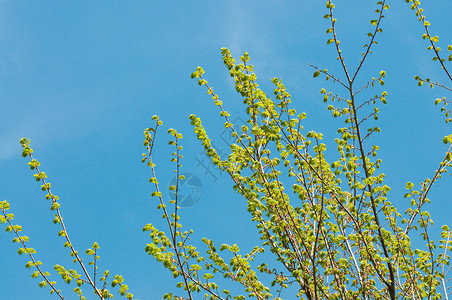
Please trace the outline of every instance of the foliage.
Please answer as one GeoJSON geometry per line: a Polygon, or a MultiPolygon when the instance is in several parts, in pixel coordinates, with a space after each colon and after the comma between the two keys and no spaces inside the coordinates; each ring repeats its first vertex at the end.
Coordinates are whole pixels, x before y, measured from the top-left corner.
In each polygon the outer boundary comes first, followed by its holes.
{"type": "MultiPolygon", "coordinates": [[[[340,47],[333,2],[326,1],[327,13],[324,17],[330,24],[327,43],[334,47],[344,74],[339,76],[315,65],[313,77],[323,77],[340,85],[343,94],[324,89],[320,91],[334,118],[343,118],[345,125],[338,129],[337,148],[338,160],[329,161],[326,157],[326,146],[322,141],[322,134],[314,131],[306,132],[302,124],[307,115],[290,108],[291,96],[280,79],[273,78],[275,100],[270,99],[259,87],[247,52],[237,62],[226,48],[221,49],[223,61],[246,108],[248,125],[238,128],[232,124],[220,98],[206,80],[202,68],[198,67],[192,75],[211,97],[235,140],[227,157],[221,157],[214,148],[199,117],[189,115],[194,131],[215,166],[230,175],[236,191],[246,199],[248,211],[256,225],[263,244],[242,255],[238,246],[222,244],[218,251],[212,240],[204,238],[205,255],[190,243],[191,230],[184,230],[179,218],[178,195],[181,179],[181,134],[174,129],[168,130],[175,150],[172,160],[176,165],[177,183],[169,187],[175,198],[166,203],[160,190],[152,155],[156,132],[163,122],[155,115],[155,126],[145,130],[143,162],[149,165],[152,175],[149,181],[156,187],[151,196],[158,198],[158,205],[168,226],[165,232],[149,224],[142,229],[152,237],[144,249],[181,281],[176,285],[184,290],[186,298],[167,293],[163,299],[196,299],[199,292],[204,299],[279,299],[285,298],[318,299],[449,299],[449,269],[452,231],[444,224],[439,242],[432,240],[428,232],[433,222],[424,206],[429,203],[428,194],[434,184],[452,165],[452,134],[443,138],[444,144],[450,145],[432,176],[420,183],[419,188],[407,181],[405,198],[410,199],[410,206],[402,213],[387,198],[390,189],[384,182],[385,175],[378,172],[381,162],[377,154],[379,146],[368,144],[371,136],[381,130],[376,126],[366,126],[371,119],[378,120],[379,106],[387,103],[387,91],[380,91],[371,99],[362,99],[361,92],[365,89],[380,89],[384,84],[385,70],[359,86],[358,76],[378,37],[382,32],[381,23],[389,6],[384,1],[378,1],[375,19],[370,21],[372,28],[357,68],[352,70],[347,65],[340,47]],[[226,279],[243,287],[244,295],[219,287],[226,279]],[[412,247],[412,237],[419,232],[426,245],[421,249],[412,247]],[[256,265],[255,259],[267,250],[275,260],[256,265]],[[287,294],[295,289],[296,295],[287,294]]],[[[53,268],[66,283],[76,282],[74,291],[80,299],[85,299],[81,287],[86,284],[92,287],[96,296],[101,299],[113,298],[106,285],[119,286],[119,294],[131,300],[133,296],[119,274],[109,281],[109,271],[105,271],[100,279],[102,287],[98,286],[96,278],[99,245],[95,243],[85,253],[92,258],[93,272],[89,272],[71,241],[60,212],[59,198],[53,193],[27,139],[20,140],[23,150],[22,155],[29,158],[29,165],[51,205],[54,216],[53,222],[61,227],[59,233],[74,260],[80,268],[80,272],[57,265],[53,268]]],[[[4,200],[0,205],[0,222],[6,224],[5,231],[15,233],[13,241],[21,245],[17,253],[31,257],[26,267],[35,269],[31,277],[43,279],[38,286],[51,288],[51,292],[64,299],[55,282],[49,279],[50,273],[41,268],[42,263],[35,259],[36,251],[27,245],[28,237],[20,235],[22,227],[12,223],[14,215],[7,212],[11,206],[4,200]]],[[[440,65],[448,80],[452,80],[446,64],[452,60],[452,55],[442,59],[438,36],[431,35],[419,1],[406,0],[424,27],[423,39],[429,42],[428,50],[433,51],[433,60],[440,65]]],[[[450,92],[451,88],[442,83],[415,75],[419,87],[428,82],[430,87],[439,87],[450,92]]],[[[451,121],[446,97],[436,100],[434,104],[442,104],[447,123],[451,121]]]]}

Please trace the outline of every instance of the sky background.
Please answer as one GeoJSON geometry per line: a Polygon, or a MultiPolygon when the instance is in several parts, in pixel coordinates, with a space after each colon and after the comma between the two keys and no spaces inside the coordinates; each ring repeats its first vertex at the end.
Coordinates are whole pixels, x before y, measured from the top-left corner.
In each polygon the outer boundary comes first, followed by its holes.
{"type": "MultiPolygon", "coordinates": [[[[161,229],[167,229],[156,209],[157,200],[150,197],[154,187],[147,182],[151,171],[141,163],[143,129],[153,125],[152,115],[158,114],[165,124],[158,136],[155,150],[156,170],[162,190],[166,190],[174,174],[166,130],[173,127],[183,134],[183,171],[193,174],[202,184],[202,196],[195,205],[181,209],[181,223],[195,231],[191,241],[203,251],[202,237],[212,238],[217,245],[237,243],[245,253],[260,243],[246,210],[245,200],[232,190],[232,180],[211,167],[206,170],[199,162],[208,163],[187,117],[191,114],[199,115],[209,135],[220,150],[227,150],[222,119],[212,101],[190,76],[198,65],[206,71],[205,77],[217,92],[233,119],[244,116],[244,107],[221,60],[220,47],[227,47],[237,59],[245,51],[249,52],[262,89],[272,96],[271,78],[280,77],[292,95],[293,109],[307,113],[305,129],[323,132],[331,157],[336,157],[334,139],[342,121],[331,118],[319,92],[322,87],[346,95],[340,85],[312,78],[313,70],[308,63],[327,69],[343,78],[333,45],[326,46],[328,22],[322,18],[327,12],[324,1],[9,1],[1,0],[0,8],[0,199],[9,201],[17,224],[23,225],[23,234],[30,237],[29,245],[38,251],[36,258],[44,263],[43,269],[52,271],[55,264],[62,264],[68,269],[74,267],[55,226],[49,205],[21,155],[20,137],[30,138],[35,155],[60,201],[65,222],[74,245],[81,254],[96,241],[100,244],[100,270],[109,269],[112,274],[121,274],[137,299],[160,299],[165,292],[178,292],[171,274],[143,251],[150,239],[142,230],[144,225],[151,222],[161,229]]],[[[366,91],[364,97],[388,90],[388,104],[381,108],[379,126],[383,130],[366,145],[378,144],[383,162],[381,170],[392,190],[389,196],[401,208],[405,207],[404,187],[407,180],[417,183],[433,174],[446,149],[440,140],[452,130],[433,103],[436,98],[448,95],[441,89],[418,88],[414,78],[416,74],[449,84],[438,64],[431,61],[432,54],[426,51],[427,43],[422,40],[423,28],[404,0],[388,2],[391,7],[383,21],[383,33],[358,78],[361,85],[384,69],[387,73],[385,87],[366,91]]],[[[356,67],[371,26],[369,20],[375,18],[376,1],[347,0],[336,3],[337,27],[345,59],[352,69],[356,67]]],[[[50,289],[40,289],[24,266],[29,258],[17,255],[17,245],[11,243],[12,235],[4,233],[0,235],[0,286],[2,299],[58,299],[48,294],[50,289]]],[[[449,2],[442,0],[422,3],[433,34],[440,36],[440,47],[446,50],[452,39],[449,2]]],[[[449,223],[452,209],[450,176],[445,176],[430,193],[432,204],[429,209],[437,225],[449,223]]],[[[76,299],[74,294],[53,274],[67,299],[76,299]]],[[[92,292],[85,286],[86,297],[92,292]]]]}

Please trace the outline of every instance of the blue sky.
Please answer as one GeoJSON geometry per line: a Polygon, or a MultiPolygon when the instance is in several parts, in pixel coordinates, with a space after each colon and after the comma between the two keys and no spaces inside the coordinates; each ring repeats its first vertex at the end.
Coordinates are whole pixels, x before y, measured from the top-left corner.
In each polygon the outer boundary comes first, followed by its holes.
{"type": "MultiPolygon", "coordinates": [[[[202,237],[212,238],[217,243],[236,243],[246,252],[259,243],[242,198],[232,191],[232,181],[213,169],[215,177],[197,163],[205,158],[187,117],[193,113],[200,117],[212,140],[222,149],[228,149],[223,137],[223,120],[205,92],[189,77],[198,65],[205,69],[206,77],[220,96],[233,119],[244,116],[244,108],[222,63],[219,48],[228,47],[237,59],[245,50],[249,53],[261,86],[271,96],[272,90],[271,77],[280,77],[292,95],[293,108],[308,114],[305,129],[323,132],[333,158],[335,154],[333,139],[341,121],[331,119],[319,92],[322,87],[342,93],[339,85],[313,78],[310,63],[342,76],[333,47],[326,45],[328,23],[322,18],[326,11],[324,1],[126,1],[2,1],[0,5],[0,173],[0,199],[9,201],[14,214],[47,270],[58,264],[74,267],[52,220],[49,206],[20,153],[20,137],[30,138],[37,158],[52,184],[53,192],[60,196],[63,216],[74,244],[81,253],[96,241],[100,244],[100,268],[122,275],[137,299],[155,299],[167,292],[177,290],[171,275],[143,251],[149,237],[140,230],[150,221],[163,230],[164,225],[150,195],[154,188],[147,182],[151,171],[141,163],[143,129],[152,125],[151,116],[157,113],[164,122],[164,129],[157,138],[155,153],[159,180],[164,188],[174,176],[166,130],[173,127],[183,134],[183,170],[195,175],[202,183],[202,197],[196,205],[182,209],[182,224],[195,230],[192,243],[199,246],[202,237]]],[[[442,137],[450,132],[433,100],[447,94],[439,89],[419,88],[413,78],[416,74],[449,84],[438,64],[433,63],[422,38],[422,27],[406,3],[401,0],[388,2],[391,7],[383,21],[383,32],[358,81],[363,83],[383,69],[388,73],[384,90],[388,91],[388,105],[381,108],[380,123],[383,132],[373,137],[372,144],[379,144],[387,184],[392,187],[390,197],[403,207],[403,188],[407,181],[418,182],[432,175],[446,149],[441,142],[442,137]]],[[[3,299],[57,299],[46,289],[40,289],[24,267],[28,259],[17,254],[11,235],[1,234],[0,239],[0,284],[3,299]]],[[[350,0],[336,3],[339,35],[346,61],[352,68],[357,65],[376,5],[367,1],[350,0]]],[[[440,36],[440,46],[445,50],[452,40],[447,0],[422,3],[434,34],[440,36]]],[[[452,207],[449,176],[445,176],[431,192],[431,213],[438,225],[448,222],[452,207]]],[[[74,298],[64,283],[58,282],[68,299],[74,298]]]]}

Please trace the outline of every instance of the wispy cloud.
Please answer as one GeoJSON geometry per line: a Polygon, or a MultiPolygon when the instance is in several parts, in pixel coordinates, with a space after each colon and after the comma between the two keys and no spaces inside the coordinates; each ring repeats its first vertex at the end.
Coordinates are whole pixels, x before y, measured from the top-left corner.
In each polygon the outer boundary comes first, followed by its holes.
{"type": "MultiPolygon", "coordinates": [[[[0,160],[4,160],[12,158],[12,157],[20,155],[20,151],[21,147],[19,142],[22,137],[31,137],[35,138],[42,137],[41,130],[40,125],[27,126],[21,125],[23,126],[18,126],[13,128],[5,133],[0,135],[0,160]]],[[[42,141],[42,138],[38,139],[42,141]]]]}
{"type": "MultiPolygon", "coordinates": [[[[260,82],[263,83],[261,79],[269,80],[270,78],[277,77],[282,79],[284,83],[298,90],[305,90],[303,78],[307,78],[312,73],[307,64],[300,64],[299,60],[295,61],[289,57],[285,57],[280,53],[285,43],[275,43],[275,39],[279,37],[278,33],[268,28],[268,21],[265,16],[265,12],[261,14],[248,9],[243,9],[243,3],[239,1],[231,1],[229,5],[229,19],[226,25],[226,45],[231,51],[236,60],[247,50],[250,54],[252,63],[255,67],[260,82]]],[[[265,3],[274,7],[274,9],[286,9],[284,1],[279,2],[265,3]]],[[[311,7],[304,7],[308,10],[311,7]]]]}
{"type": "Polygon", "coordinates": [[[40,108],[32,107],[23,112],[23,115],[27,116],[25,121],[17,118],[4,118],[0,124],[0,160],[10,159],[20,154],[21,148],[19,141],[23,137],[30,138],[36,148],[42,146],[57,139],[61,139],[69,135],[73,137],[87,134],[91,129],[93,118],[97,111],[95,106],[84,103],[66,103],[63,105],[55,105],[50,107],[40,108]],[[83,123],[77,121],[82,114],[85,118],[83,123]]]}

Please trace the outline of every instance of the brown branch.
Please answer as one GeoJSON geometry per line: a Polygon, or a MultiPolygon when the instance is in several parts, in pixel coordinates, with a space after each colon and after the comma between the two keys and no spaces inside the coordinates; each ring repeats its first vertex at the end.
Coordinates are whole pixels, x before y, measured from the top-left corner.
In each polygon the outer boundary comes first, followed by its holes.
{"type": "Polygon", "coordinates": [[[413,4],[417,11],[417,13],[420,17],[419,18],[420,21],[422,21],[426,32],[426,36],[427,36],[430,42],[431,46],[435,53],[437,59],[440,63],[446,74],[451,81],[452,81],[452,76],[448,71],[445,65],[444,64],[444,59],[443,59],[439,56],[439,52],[432,39],[431,38],[428,28],[428,26],[425,22],[425,16],[422,15],[422,12],[420,8],[418,3],[415,1],[413,1],[413,4]]]}
{"type": "MultiPolygon", "coordinates": [[[[68,245],[71,251],[74,256],[82,269],[89,283],[93,288],[96,295],[101,299],[103,299],[101,292],[97,289],[95,284],[91,278],[89,274],[77,252],[73,246],[69,237],[69,235],[64,223],[60,210],[57,206],[55,209],[57,212],[58,219],[63,231],[68,245]]],[[[45,189],[52,200],[52,203],[57,203],[55,196],[51,193],[50,188],[46,183],[45,178],[41,178],[42,183],[47,187],[45,189]]],[[[35,167],[37,174],[41,173],[38,166],[35,167]]],[[[28,155],[33,162],[34,158],[30,152],[28,155]]]]}
{"type": "Polygon", "coordinates": [[[51,287],[54,292],[60,297],[60,299],[64,300],[64,298],[51,282],[49,280],[45,274],[44,274],[36,260],[34,258],[31,252],[27,251],[28,247],[26,246],[25,242],[22,238],[18,233],[17,229],[12,224],[10,220],[5,212],[4,208],[0,208],[3,214],[9,225],[16,235],[18,239],[21,243],[23,246],[25,250],[24,252],[28,254],[33,263],[33,266],[37,269],[39,273],[44,279],[51,287]]]}

